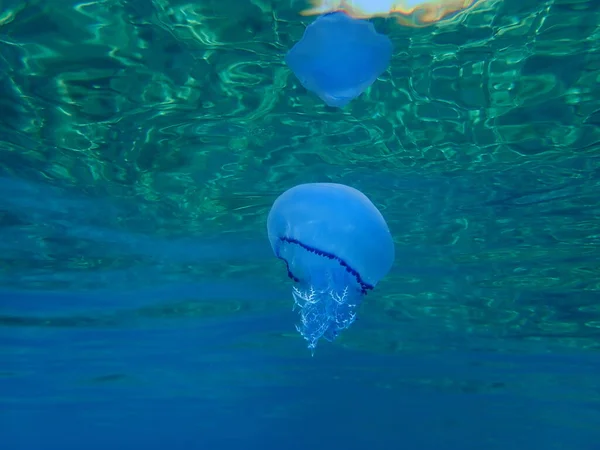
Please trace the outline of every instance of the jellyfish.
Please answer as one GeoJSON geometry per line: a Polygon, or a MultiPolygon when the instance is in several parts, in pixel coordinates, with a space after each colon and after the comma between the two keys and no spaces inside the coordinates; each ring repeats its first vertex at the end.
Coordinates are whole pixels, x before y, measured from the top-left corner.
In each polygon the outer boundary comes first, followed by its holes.
{"type": "Polygon", "coordinates": [[[267,221],[268,236],[275,256],[285,262],[288,275],[296,284],[292,290],[294,308],[299,311],[300,323],[295,327],[308,343],[308,347],[313,353],[320,338],[332,341],[355,321],[357,310],[363,298],[390,271],[395,255],[393,240],[385,220],[380,212],[364,194],[349,186],[331,183],[312,183],[298,185],[286,191],[277,198],[270,211],[267,221]]]}
{"type": "Polygon", "coordinates": [[[372,23],[365,20],[354,19],[343,12],[334,12],[319,17],[307,27],[301,40],[292,47],[285,59],[287,64],[305,88],[315,93],[328,105],[334,107],[343,107],[366,90],[389,67],[392,51],[392,44],[388,37],[377,32],[372,23]]]}

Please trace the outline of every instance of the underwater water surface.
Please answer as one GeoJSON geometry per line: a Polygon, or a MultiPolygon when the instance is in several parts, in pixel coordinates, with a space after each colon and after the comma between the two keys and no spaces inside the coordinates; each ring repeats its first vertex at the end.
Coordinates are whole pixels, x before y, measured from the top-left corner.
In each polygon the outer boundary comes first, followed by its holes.
{"type": "Polygon", "coordinates": [[[600,438],[600,5],[594,0],[491,0],[422,28],[379,16],[369,21],[393,43],[391,62],[379,78],[342,108],[331,107],[301,84],[284,59],[316,17],[299,14],[312,5],[300,0],[112,0],[81,2],[70,0],[4,0],[0,2],[0,442],[1,450],[190,449],[544,449],[599,450],[600,438]],[[284,262],[274,257],[267,232],[267,216],[277,198],[292,187],[307,183],[339,183],[362,191],[384,216],[394,242],[395,260],[390,270],[360,302],[354,323],[332,342],[320,342],[313,357],[295,328],[299,320],[284,262]]]}

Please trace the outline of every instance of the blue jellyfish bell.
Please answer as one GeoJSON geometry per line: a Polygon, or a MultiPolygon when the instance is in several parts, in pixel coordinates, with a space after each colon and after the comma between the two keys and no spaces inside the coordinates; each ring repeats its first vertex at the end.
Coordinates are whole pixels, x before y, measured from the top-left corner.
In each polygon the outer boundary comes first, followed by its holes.
{"type": "Polygon", "coordinates": [[[313,353],[318,341],[322,337],[332,342],[341,330],[348,328],[355,320],[357,309],[367,291],[371,290],[389,272],[395,257],[394,243],[385,220],[379,211],[367,197],[358,190],[341,184],[326,183],[301,184],[288,190],[276,199],[269,214],[267,223],[268,235],[274,254],[285,262],[289,277],[298,284],[293,289],[294,303],[299,309],[301,322],[296,328],[308,343],[308,347],[313,353]]]}
{"type": "Polygon", "coordinates": [[[307,27],[302,38],[287,54],[285,59],[287,64],[305,88],[315,93],[329,106],[341,108],[364,92],[389,66],[392,52],[392,44],[388,37],[377,32],[372,23],[365,20],[354,19],[343,12],[333,12],[319,17],[307,27]]]}

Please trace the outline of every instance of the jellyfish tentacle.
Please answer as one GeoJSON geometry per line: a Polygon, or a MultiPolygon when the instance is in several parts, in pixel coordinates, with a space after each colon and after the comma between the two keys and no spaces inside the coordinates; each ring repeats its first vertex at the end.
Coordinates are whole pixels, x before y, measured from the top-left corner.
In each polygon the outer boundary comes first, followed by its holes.
{"type": "MultiPolygon", "coordinates": [[[[332,342],[338,335],[340,331],[348,328],[356,320],[356,309],[359,303],[358,299],[362,294],[361,289],[351,289],[349,284],[344,285],[340,290],[339,285],[339,277],[330,276],[320,278],[329,280],[329,285],[316,288],[312,285],[303,290],[297,287],[293,287],[292,292],[294,302],[300,309],[300,324],[295,328],[309,343],[314,348],[319,338],[323,337],[332,342]]],[[[350,273],[341,278],[343,283],[352,283],[354,278],[350,273]]]]}
{"type": "Polygon", "coordinates": [[[331,297],[336,303],[341,304],[345,303],[346,300],[348,296],[348,286],[345,286],[343,290],[341,295],[335,291],[333,290],[330,291],[330,295],[331,297]]]}

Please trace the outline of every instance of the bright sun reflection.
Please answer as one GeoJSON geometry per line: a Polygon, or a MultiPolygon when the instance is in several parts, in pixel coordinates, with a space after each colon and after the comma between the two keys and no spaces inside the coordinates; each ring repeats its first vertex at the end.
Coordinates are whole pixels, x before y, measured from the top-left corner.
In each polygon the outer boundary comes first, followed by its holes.
{"type": "Polygon", "coordinates": [[[468,9],[485,0],[312,0],[313,7],[302,12],[303,15],[318,15],[335,11],[343,11],[355,18],[388,17],[396,17],[401,24],[412,26],[422,26],[434,23],[468,9]]]}

